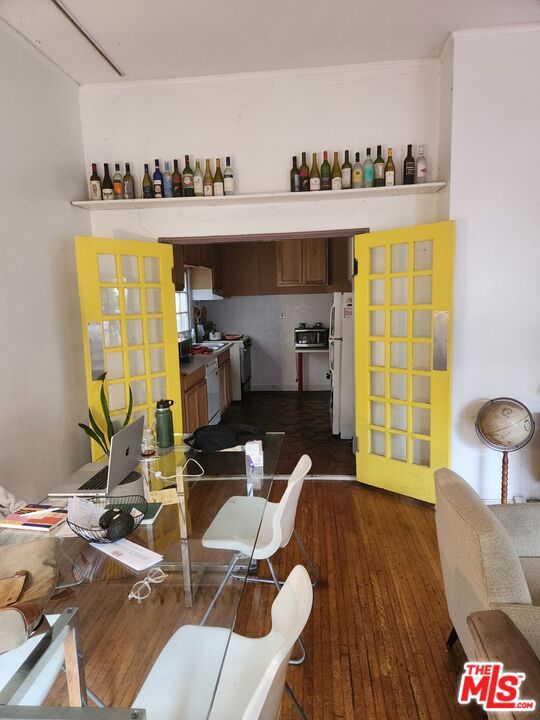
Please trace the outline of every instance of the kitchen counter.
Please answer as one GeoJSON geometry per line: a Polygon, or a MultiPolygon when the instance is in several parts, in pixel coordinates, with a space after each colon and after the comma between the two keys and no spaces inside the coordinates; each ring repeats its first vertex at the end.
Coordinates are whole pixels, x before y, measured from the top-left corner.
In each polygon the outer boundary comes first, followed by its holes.
{"type": "Polygon", "coordinates": [[[206,365],[207,364],[231,348],[231,343],[225,342],[224,346],[208,355],[192,355],[192,360],[188,363],[180,363],[180,371],[182,375],[186,376],[190,375],[206,365]]]}

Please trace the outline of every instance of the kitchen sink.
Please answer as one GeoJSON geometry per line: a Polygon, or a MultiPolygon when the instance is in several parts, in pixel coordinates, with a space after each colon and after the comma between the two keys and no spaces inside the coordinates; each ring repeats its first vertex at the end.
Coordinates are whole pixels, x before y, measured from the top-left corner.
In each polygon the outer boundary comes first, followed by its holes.
{"type": "Polygon", "coordinates": [[[204,347],[213,352],[216,352],[220,350],[229,345],[229,343],[225,342],[201,342],[193,345],[194,348],[199,347],[204,347]]]}

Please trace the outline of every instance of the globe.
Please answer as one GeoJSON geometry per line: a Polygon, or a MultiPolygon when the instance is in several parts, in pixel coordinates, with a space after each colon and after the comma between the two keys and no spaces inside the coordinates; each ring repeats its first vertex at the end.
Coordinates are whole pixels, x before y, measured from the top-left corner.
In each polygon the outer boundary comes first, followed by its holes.
{"type": "Polygon", "coordinates": [[[477,434],[484,444],[498,451],[509,452],[517,450],[525,446],[532,438],[535,428],[534,420],[530,412],[524,404],[512,398],[502,397],[491,400],[483,405],[478,414],[476,421],[477,434]]]}

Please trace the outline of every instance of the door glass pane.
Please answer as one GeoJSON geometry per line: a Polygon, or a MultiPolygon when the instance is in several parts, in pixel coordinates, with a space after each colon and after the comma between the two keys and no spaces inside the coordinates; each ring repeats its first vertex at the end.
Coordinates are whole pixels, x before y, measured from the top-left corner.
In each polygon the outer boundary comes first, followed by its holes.
{"type": "Polygon", "coordinates": [[[370,334],[373,336],[384,336],[385,332],[385,311],[370,311],[370,334]]]}
{"type": "Polygon", "coordinates": [[[370,303],[373,305],[384,305],[385,301],[385,279],[378,279],[376,280],[370,280],[370,303]]]}
{"type": "Polygon", "coordinates": [[[401,400],[407,400],[407,376],[404,374],[398,374],[392,373],[390,377],[390,395],[392,399],[401,400]]]}
{"type": "Polygon", "coordinates": [[[106,363],[107,379],[113,379],[124,378],[123,354],[120,350],[119,352],[112,352],[106,353],[106,363]]]}
{"type": "Polygon", "coordinates": [[[391,428],[393,429],[407,431],[407,406],[398,404],[391,404],[391,428]]]}
{"type": "Polygon", "coordinates": [[[412,438],[412,462],[417,465],[430,466],[430,442],[428,441],[415,438],[412,438]]]}
{"type": "Polygon", "coordinates": [[[407,443],[406,436],[401,435],[391,434],[391,458],[397,460],[402,461],[406,461],[407,457],[406,453],[407,451],[407,443]]]}
{"type": "Polygon", "coordinates": [[[121,346],[122,342],[120,320],[113,320],[109,321],[105,320],[103,323],[103,330],[104,346],[107,348],[121,346]]]}
{"type": "Polygon", "coordinates": [[[147,320],[148,326],[148,335],[150,343],[159,343],[163,342],[163,324],[161,318],[152,318],[147,320]]]}
{"type": "Polygon", "coordinates": [[[98,254],[98,273],[100,282],[117,282],[116,263],[116,259],[115,255],[103,254],[98,254]]]}
{"type": "Polygon", "coordinates": [[[133,380],[130,384],[133,396],[133,405],[142,405],[146,403],[146,380],[133,380]]]}
{"type": "Polygon", "coordinates": [[[414,304],[431,304],[432,300],[432,277],[428,275],[429,276],[418,276],[414,278],[414,295],[413,300],[414,304]]]}
{"type": "Polygon", "coordinates": [[[130,319],[126,321],[127,331],[128,345],[139,345],[143,344],[143,336],[142,319],[130,319]]]}
{"type": "Polygon", "coordinates": [[[412,382],[412,400],[415,402],[430,403],[431,399],[430,394],[431,377],[427,376],[423,376],[413,375],[412,382]]]}
{"type": "Polygon", "coordinates": [[[416,337],[431,338],[431,310],[413,310],[413,336],[416,337]]]}
{"type": "Polygon", "coordinates": [[[152,373],[157,373],[165,371],[165,361],[164,350],[161,348],[150,348],[150,368],[152,373]]]}
{"type": "Polygon", "coordinates": [[[126,314],[140,314],[141,312],[140,290],[137,288],[125,288],[125,304],[126,314]]]}
{"type": "Polygon", "coordinates": [[[433,243],[430,239],[425,241],[418,241],[414,243],[414,270],[430,270],[433,266],[433,243]]]}
{"type": "Polygon", "coordinates": [[[385,433],[383,432],[372,430],[371,433],[371,453],[376,455],[385,456],[385,433]]]}
{"type": "Polygon", "coordinates": [[[408,272],[408,245],[406,244],[401,244],[393,245],[391,251],[391,272],[408,272]]]}
{"type": "Polygon", "coordinates": [[[155,404],[158,400],[166,398],[166,381],[165,377],[156,377],[152,379],[152,400],[155,404]]]}
{"type": "Polygon", "coordinates": [[[161,290],[158,288],[146,288],[147,312],[150,313],[157,313],[161,312],[161,290]]]}
{"type": "Polygon", "coordinates": [[[407,318],[408,312],[405,310],[394,310],[390,312],[391,316],[391,333],[392,337],[405,337],[407,334],[407,318]]]}
{"type": "Polygon", "coordinates": [[[110,383],[108,386],[108,394],[109,408],[113,411],[122,409],[126,407],[125,396],[125,389],[124,383],[110,383]]]}
{"type": "Polygon", "coordinates": [[[144,257],[144,263],[145,283],[156,283],[160,282],[159,271],[159,259],[154,257],[144,257]]]}
{"type": "Polygon", "coordinates": [[[384,382],[384,373],[380,372],[370,372],[370,393],[374,396],[383,397],[385,393],[384,382]]]}
{"type": "Polygon", "coordinates": [[[383,246],[376,247],[370,248],[370,274],[383,273],[385,272],[385,247],[383,246]]]}
{"type": "Polygon", "coordinates": [[[371,424],[383,427],[385,426],[385,408],[384,403],[376,402],[370,402],[371,410],[371,424]]]}
{"type": "Polygon", "coordinates": [[[391,283],[391,304],[398,305],[406,305],[408,302],[408,277],[400,277],[398,278],[392,278],[391,283]]]}
{"type": "Polygon", "coordinates": [[[101,304],[101,311],[103,315],[112,315],[119,314],[120,311],[119,306],[119,288],[100,288],[101,304]]]}
{"type": "Polygon", "coordinates": [[[139,277],[138,260],[137,256],[122,256],[122,267],[123,281],[127,283],[139,283],[139,277]]]}
{"type": "Polygon", "coordinates": [[[400,342],[390,342],[390,364],[392,368],[406,369],[407,365],[407,344],[400,342]]]}
{"type": "Polygon", "coordinates": [[[423,408],[413,407],[412,412],[412,428],[413,432],[428,435],[430,434],[430,410],[423,408]]]}
{"type": "Polygon", "coordinates": [[[384,367],[385,361],[384,342],[370,342],[371,350],[371,365],[373,366],[384,367]]]}
{"type": "Polygon", "coordinates": [[[418,370],[431,370],[431,343],[413,343],[413,369],[418,370]]]}
{"type": "Polygon", "coordinates": [[[145,359],[143,350],[130,350],[128,354],[129,356],[129,368],[131,376],[141,375],[145,374],[145,359]]]}

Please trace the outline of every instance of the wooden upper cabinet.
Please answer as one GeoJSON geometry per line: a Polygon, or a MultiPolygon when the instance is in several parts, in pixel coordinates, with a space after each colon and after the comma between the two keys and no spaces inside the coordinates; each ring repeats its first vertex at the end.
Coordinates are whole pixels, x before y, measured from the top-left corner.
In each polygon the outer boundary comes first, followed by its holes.
{"type": "Polygon", "coordinates": [[[306,239],[276,241],[277,277],[277,286],[328,285],[328,242],[327,238],[306,239]]]}
{"type": "Polygon", "coordinates": [[[180,292],[184,290],[184,250],[182,245],[174,244],[173,247],[173,259],[174,263],[173,268],[173,280],[176,291],[180,292]]]}
{"type": "Polygon", "coordinates": [[[184,254],[184,264],[188,266],[201,266],[201,245],[197,244],[192,244],[183,246],[184,254]]]}

